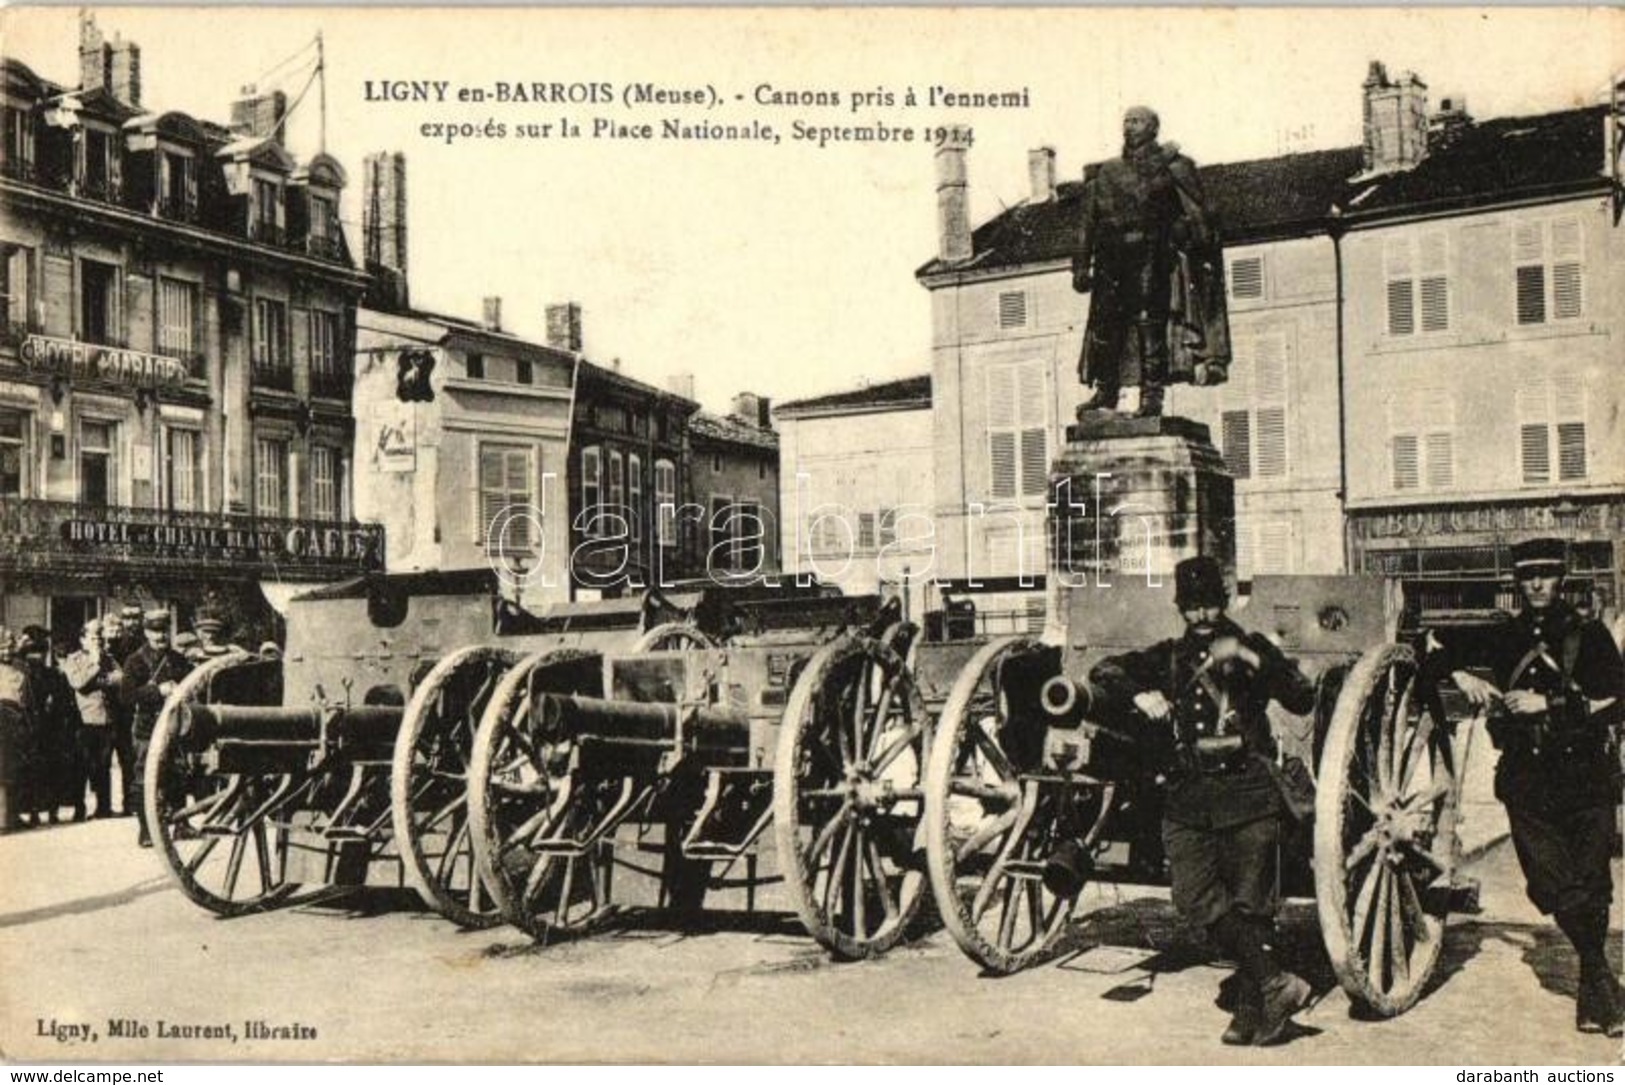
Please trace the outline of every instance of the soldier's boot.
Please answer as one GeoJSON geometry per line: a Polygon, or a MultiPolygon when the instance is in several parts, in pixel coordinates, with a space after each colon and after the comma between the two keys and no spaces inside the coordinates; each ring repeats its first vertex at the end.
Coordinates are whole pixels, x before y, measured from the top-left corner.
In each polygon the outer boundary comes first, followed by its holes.
{"type": "Polygon", "coordinates": [[[1147,418],[1160,417],[1163,411],[1164,391],[1160,384],[1142,384],[1140,402],[1135,417],[1147,418]]]}
{"type": "Polygon", "coordinates": [[[1079,406],[1077,411],[1080,421],[1084,412],[1107,411],[1113,411],[1117,409],[1120,395],[1120,389],[1113,385],[1102,383],[1095,387],[1095,391],[1090,399],[1079,406]]]}
{"type": "Polygon", "coordinates": [[[1235,958],[1249,985],[1260,992],[1259,1013],[1251,1041],[1255,1046],[1268,1046],[1285,1038],[1292,1016],[1309,1004],[1313,991],[1305,980],[1280,968],[1265,939],[1266,920],[1231,910],[1211,928],[1215,941],[1235,958]]]}
{"type": "Polygon", "coordinates": [[[1555,917],[1560,927],[1574,945],[1580,960],[1580,980],[1576,1008],[1576,1029],[1583,1033],[1601,1033],[1615,1038],[1625,1034],[1625,1006],[1622,1002],[1620,989],[1606,958],[1608,911],[1604,908],[1582,908],[1560,911],[1555,917]]]}
{"type": "Polygon", "coordinates": [[[1261,1023],[1263,1008],[1261,991],[1245,977],[1239,976],[1231,1020],[1221,1037],[1221,1043],[1232,1046],[1247,1046],[1253,1044],[1261,1023]]]}

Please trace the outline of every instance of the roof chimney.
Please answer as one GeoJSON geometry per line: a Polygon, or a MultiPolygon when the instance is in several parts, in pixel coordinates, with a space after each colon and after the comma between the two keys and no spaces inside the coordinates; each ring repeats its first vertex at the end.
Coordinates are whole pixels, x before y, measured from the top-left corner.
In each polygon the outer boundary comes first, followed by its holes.
{"type": "Polygon", "coordinates": [[[1028,151],[1028,164],[1031,187],[1030,202],[1035,204],[1053,201],[1056,195],[1056,153],[1053,148],[1045,146],[1028,151]]]}
{"type": "Polygon", "coordinates": [[[558,349],[578,353],[582,352],[582,310],[578,302],[557,303],[545,306],[546,342],[548,346],[558,349]]]}
{"type": "Polygon", "coordinates": [[[287,95],[279,90],[262,95],[256,94],[255,85],[246,85],[241,90],[242,97],[232,103],[230,128],[239,135],[257,139],[270,139],[281,145],[283,139],[283,123],[287,113],[287,95]]]}
{"type": "Polygon", "coordinates": [[[669,391],[682,398],[694,401],[695,383],[695,377],[693,373],[678,373],[668,377],[667,386],[669,391]]]}
{"type": "Polygon", "coordinates": [[[937,194],[939,239],[939,258],[946,263],[958,263],[968,260],[973,254],[972,239],[968,213],[967,195],[966,149],[962,142],[948,141],[936,151],[937,194]]]}
{"type": "Polygon", "coordinates": [[[1455,142],[1472,123],[1465,97],[1459,94],[1452,94],[1441,98],[1438,111],[1429,118],[1428,148],[1431,153],[1455,142]]]}
{"type": "Polygon", "coordinates": [[[754,427],[762,428],[762,398],[753,393],[749,392],[736,393],[732,400],[730,411],[731,416],[754,427]]]}
{"type": "Polygon", "coordinates": [[[1396,80],[1390,80],[1382,62],[1372,61],[1364,85],[1364,140],[1363,175],[1370,176],[1411,169],[1425,157],[1428,147],[1427,87],[1414,73],[1402,72],[1396,80]]]}
{"type": "Polygon", "coordinates": [[[116,38],[112,50],[110,64],[110,90],[116,98],[132,107],[141,108],[140,48],[136,43],[116,38]]]}
{"type": "Polygon", "coordinates": [[[482,327],[486,330],[496,332],[502,331],[502,300],[500,296],[488,296],[483,298],[482,309],[482,327]]]}
{"type": "Polygon", "coordinates": [[[97,26],[93,15],[82,13],[80,20],[79,58],[80,62],[80,88],[87,93],[107,87],[111,84],[111,48],[106,44],[104,36],[97,26]]]}
{"type": "Polygon", "coordinates": [[[362,216],[366,271],[374,277],[374,285],[369,291],[368,305],[384,310],[405,310],[409,305],[407,243],[406,163],[403,153],[378,152],[365,157],[364,162],[365,185],[362,216]]]}

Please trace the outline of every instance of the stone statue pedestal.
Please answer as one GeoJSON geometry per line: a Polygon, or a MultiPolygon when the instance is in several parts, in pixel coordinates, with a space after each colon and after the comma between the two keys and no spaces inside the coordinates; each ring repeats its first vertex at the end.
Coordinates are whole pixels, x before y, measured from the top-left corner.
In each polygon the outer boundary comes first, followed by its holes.
{"type": "Polygon", "coordinates": [[[1058,586],[1102,585],[1133,578],[1145,583],[1148,577],[1171,586],[1174,565],[1197,554],[1215,557],[1230,571],[1235,565],[1235,484],[1204,425],[1179,417],[1136,418],[1107,412],[1088,412],[1080,423],[1067,427],[1067,444],[1052,467],[1051,559],[1052,579],[1058,586]]]}

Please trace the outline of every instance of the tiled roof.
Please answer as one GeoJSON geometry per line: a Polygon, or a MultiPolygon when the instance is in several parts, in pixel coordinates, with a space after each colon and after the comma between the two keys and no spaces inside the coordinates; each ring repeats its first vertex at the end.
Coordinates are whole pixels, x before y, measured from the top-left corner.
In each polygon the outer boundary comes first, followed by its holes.
{"type": "Polygon", "coordinates": [[[1343,204],[1347,219],[1361,219],[1405,212],[1450,210],[1512,199],[1606,189],[1609,182],[1602,172],[1605,106],[1597,106],[1531,116],[1492,119],[1467,125],[1446,147],[1434,150],[1413,169],[1352,184],[1348,203],[1343,204]]]}
{"type": "Polygon", "coordinates": [[[931,403],[931,376],[921,375],[883,383],[874,384],[850,391],[784,402],[774,408],[775,415],[788,415],[856,409],[929,407],[931,403]]]}
{"type": "Polygon", "coordinates": [[[748,445],[755,448],[777,450],[779,442],[777,433],[771,430],[764,430],[732,416],[720,416],[701,411],[691,417],[689,427],[691,437],[748,445]]]}
{"type": "MultiPolygon", "coordinates": [[[[1245,244],[1322,231],[1333,206],[1342,208],[1345,223],[1393,215],[1436,212],[1509,200],[1606,188],[1607,180],[1601,175],[1604,106],[1470,123],[1411,169],[1361,181],[1362,148],[1354,146],[1241,162],[1202,166],[1199,171],[1206,198],[1227,244],[1245,244]]],[[[1000,269],[1069,259],[1076,247],[1083,189],[1082,181],[1059,184],[1056,200],[1014,206],[973,230],[972,259],[951,266],[934,257],[916,272],[920,278],[943,272],[1000,269]]]]}

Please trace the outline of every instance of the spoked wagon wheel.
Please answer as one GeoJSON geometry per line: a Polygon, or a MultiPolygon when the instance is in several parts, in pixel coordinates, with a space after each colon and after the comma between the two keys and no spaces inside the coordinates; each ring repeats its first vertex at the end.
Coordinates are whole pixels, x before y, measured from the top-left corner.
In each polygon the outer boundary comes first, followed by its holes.
{"type": "Polygon", "coordinates": [[[630,651],[636,653],[646,652],[712,648],[717,646],[714,640],[694,625],[683,622],[667,622],[655,626],[646,631],[633,645],[630,651]]]}
{"type": "Polygon", "coordinates": [[[960,949],[987,969],[998,974],[1012,973],[1042,958],[1052,947],[1070,918],[1076,898],[1057,896],[1044,886],[1043,863],[1058,842],[1060,827],[1068,822],[1061,807],[1071,797],[1051,780],[1036,775],[1043,746],[1018,739],[1044,735],[1045,723],[1037,720],[1029,733],[1011,730],[1011,703],[999,684],[1001,664],[1017,656],[1043,649],[1035,640],[1008,636],[985,645],[969,660],[951,688],[938,723],[926,773],[926,840],[930,877],[937,908],[960,949]]]}
{"type": "Polygon", "coordinates": [[[931,726],[911,673],[898,655],[870,637],[842,638],[822,648],[808,663],[796,683],[783,717],[774,778],[774,813],[777,854],[798,915],[810,933],[836,956],[854,959],[878,955],[904,937],[923,900],[925,889],[924,859],[919,827],[922,807],[921,772],[931,726]]]}
{"type": "Polygon", "coordinates": [[[598,655],[574,649],[556,649],[523,659],[498,684],[476,734],[470,767],[469,812],[477,867],[503,918],[539,940],[587,930],[610,913],[606,857],[596,846],[583,855],[562,857],[538,849],[538,841],[567,834],[565,820],[591,805],[570,794],[571,768],[579,753],[574,743],[539,735],[531,725],[531,691],[599,696],[603,688],[598,655]]]}
{"type": "Polygon", "coordinates": [[[214,679],[238,668],[265,668],[270,665],[238,651],[208,660],[179,681],[156,721],[144,768],[144,811],[153,843],[185,895],[200,906],[225,917],[254,913],[277,905],[297,888],[286,879],[287,831],[279,815],[290,806],[302,782],[287,774],[211,774],[204,771],[197,750],[188,742],[184,706],[198,700],[214,679]]]}
{"type": "Polygon", "coordinates": [[[394,835],[408,881],[425,902],[445,917],[467,928],[487,928],[501,923],[501,914],[476,874],[467,810],[468,766],[475,732],[500,678],[517,661],[517,654],[504,648],[473,646],[460,649],[441,659],[418,684],[405,710],[395,744],[391,780],[391,804],[394,835]]]}
{"type": "Polygon", "coordinates": [[[1370,650],[1351,671],[1342,689],[1327,736],[1318,779],[1314,858],[1318,910],[1326,948],[1339,980],[1349,994],[1382,1015],[1397,1015],[1416,1001],[1439,961],[1454,878],[1459,865],[1458,806],[1461,770],[1452,741],[1454,732],[1431,682],[1419,682],[1417,657],[1409,646],[1389,644],[1370,650]]]}

